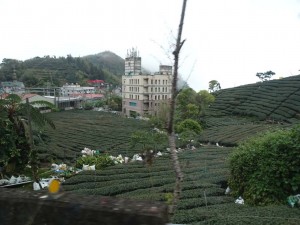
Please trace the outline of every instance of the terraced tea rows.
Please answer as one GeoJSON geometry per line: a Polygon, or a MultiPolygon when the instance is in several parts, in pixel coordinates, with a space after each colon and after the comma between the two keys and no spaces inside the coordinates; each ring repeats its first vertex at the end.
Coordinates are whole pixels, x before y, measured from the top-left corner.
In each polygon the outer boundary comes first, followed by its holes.
{"type": "Polygon", "coordinates": [[[256,83],[223,90],[216,93],[216,100],[207,111],[207,114],[201,120],[206,129],[200,136],[199,140],[203,142],[218,143],[224,145],[231,146],[236,145],[240,142],[258,133],[275,128],[285,128],[291,126],[300,122],[300,76],[293,76],[282,79],[256,83]]]}
{"type": "MultiPolygon", "coordinates": [[[[174,173],[170,163],[169,154],[155,159],[154,164],[150,166],[139,163],[132,163],[114,166],[107,168],[102,171],[84,172],[77,175],[67,180],[63,186],[64,190],[82,194],[99,195],[148,200],[167,201],[167,193],[172,193],[175,180],[174,173]]],[[[183,191],[182,198],[178,207],[178,211],[198,208],[206,205],[212,205],[233,202],[234,200],[232,197],[224,196],[225,189],[222,185],[228,175],[228,171],[225,159],[228,154],[231,150],[230,148],[219,148],[211,146],[201,148],[196,151],[187,151],[180,153],[180,161],[183,168],[185,177],[183,185],[183,191]]],[[[182,223],[188,222],[185,217],[175,217],[176,221],[182,223]]]]}
{"type": "Polygon", "coordinates": [[[141,150],[137,149],[130,149],[130,136],[134,131],[144,129],[148,130],[149,128],[146,122],[138,120],[122,118],[110,113],[90,111],[71,111],[52,113],[48,114],[49,118],[53,120],[56,126],[55,130],[48,128],[46,130],[46,134],[51,138],[47,142],[40,144],[38,147],[41,159],[52,159],[55,161],[62,161],[67,163],[74,161],[76,157],[81,156],[81,150],[85,147],[96,149],[107,152],[114,155],[121,154],[131,156],[141,150]]]}
{"type": "MultiPolygon", "coordinates": [[[[191,223],[200,224],[210,222],[214,224],[242,224],[238,221],[245,221],[251,224],[265,224],[266,221],[281,225],[283,221],[300,222],[299,210],[293,210],[283,206],[264,207],[256,208],[248,206],[235,204],[233,197],[225,195],[226,183],[228,176],[228,170],[226,158],[232,149],[227,147],[205,146],[199,148],[195,151],[186,151],[178,154],[184,174],[183,190],[179,204],[176,212],[172,219],[172,223],[185,224],[191,223]],[[278,215],[285,219],[277,219],[278,215]]],[[[171,165],[169,156],[167,155],[156,158],[152,166],[145,165],[141,163],[132,163],[108,167],[101,171],[89,171],[80,173],[66,181],[63,185],[64,190],[79,194],[110,196],[142,200],[150,200],[167,202],[174,188],[175,176],[171,165]]]]}
{"type": "Polygon", "coordinates": [[[217,143],[221,145],[230,146],[235,146],[239,143],[259,133],[277,128],[285,128],[291,126],[291,124],[283,123],[276,123],[272,124],[265,122],[252,120],[250,119],[231,116],[225,116],[221,117],[217,117],[209,118],[205,120],[207,127],[200,135],[198,139],[200,142],[213,144],[217,143]]]}
{"type": "Polygon", "coordinates": [[[210,115],[239,115],[254,116],[261,120],[272,119],[279,121],[291,122],[295,122],[294,119],[299,119],[300,113],[300,76],[293,76],[277,80],[273,80],[266,82],[259,82],[255,84],[251,84],[234,88],[225,89],[218,92],[215,103],[210,107],[210,115]]]}

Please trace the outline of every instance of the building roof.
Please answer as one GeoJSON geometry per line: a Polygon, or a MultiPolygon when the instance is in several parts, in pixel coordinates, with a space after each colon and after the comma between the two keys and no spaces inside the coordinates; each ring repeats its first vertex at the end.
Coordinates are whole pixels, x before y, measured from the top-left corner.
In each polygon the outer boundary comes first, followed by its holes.
{"type": "Polygon", "coordinates": [[[25,94],[21,95],[22,100],[24,100],[28,98],[31,98],[35,96],[39,96],[36,94],[32,94],[28,93],[30,94],[25,94]]]}
{"type": "Polygon", "coordinates": [[[16,87],[25,88],[25,87],[23,82],[15,81],[6,81],[4,82],[0,82],[1,86],[4,87],[16,87]]]}
{"type": "Polygon", "coordinates": [[[101,94],[90,94],[79,93],[75,94],[70,94],[70,96],[75,97],[81,97],[90,99],[101,98],[105,95],[101,94]]]}
{"type": "Polygon", "coordinates": [[[89,80],[86,82],[94,84],[97,83],[104,83],[104,80],[99,80],[95,79],[97,80],[89,80]]]}

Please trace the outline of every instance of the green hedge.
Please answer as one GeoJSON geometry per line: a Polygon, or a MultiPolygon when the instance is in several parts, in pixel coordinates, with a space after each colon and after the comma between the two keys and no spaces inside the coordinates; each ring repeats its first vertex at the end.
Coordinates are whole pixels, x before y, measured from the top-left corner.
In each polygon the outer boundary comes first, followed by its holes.
{"type": "Polygon", "coordinates": [[[300,191],[300,159],[299,155],[300,141],[300,126],[297,126],[290,130],[278,130],[275,132],[269,132],[259,137],[252,139],[236,148],[236,149],[230,156],[230,166],[231,176],[229,182],[234,194],[238,196],[242,195],[249,204],[261,205],[279,203],[283,203],[289,195],[296,194],[300,191]]]}

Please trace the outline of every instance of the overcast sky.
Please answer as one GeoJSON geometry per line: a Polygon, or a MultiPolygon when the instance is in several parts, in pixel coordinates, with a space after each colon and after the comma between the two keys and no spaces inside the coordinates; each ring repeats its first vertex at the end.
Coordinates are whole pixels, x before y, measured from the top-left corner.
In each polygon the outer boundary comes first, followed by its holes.
{"type": "MultiPolygon", "coordinates": [[[[65,56],[70,54],[74,57],[89,55],[109,50],[124,58],[128,48],[137,47],[142,58],[142,66],[153,72],[157,71],[160,64],[172,64],[172,53],[181,12],[182,0],[33,0],[0,0],[0,59],[9,58],[24,60],[38,56],[42,57],[46,55],[65,56]]],[[[257,82],[256,73],[271,70],[277,74],[274,78],[285,77],[299,74],[300,64],[300,0],[188,0],[183,35],[186,40],[181,54],[180,73],[190,86],[197,91],[207,89],[209,80],[218,80],[223,88],[227,88],[257,82]]]]}

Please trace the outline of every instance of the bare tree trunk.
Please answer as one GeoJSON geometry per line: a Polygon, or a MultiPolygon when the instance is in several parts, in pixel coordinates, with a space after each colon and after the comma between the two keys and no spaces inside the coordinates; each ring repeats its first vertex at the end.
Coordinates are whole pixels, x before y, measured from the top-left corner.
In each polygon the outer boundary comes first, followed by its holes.
{"type": "Polygon", "coordinates": [[[175,210],[177,206],[178,201],[180,197],[181,191],[181,184],[183,180],[183,176],[179,162],[176,150],[175,136],[174,127],[174,120],[175,108],[177,92],[178,71],[179,59],[179,54],[182,47],[185,41],[181,41],[181,38],[185,13],[186,5],[187,0],[183,0],[182,10],[181,15],[178,33],[177,37],[175,50],[173,51],[174,59],[174,69],[172,85],[172,95],[170,105],[170,113],[168,127],[168,136],[172,162],[176,177],[176,181],[173,196],[173,200],[172,204],[170,208],[170,213],[174,213],[175,210]]]}

